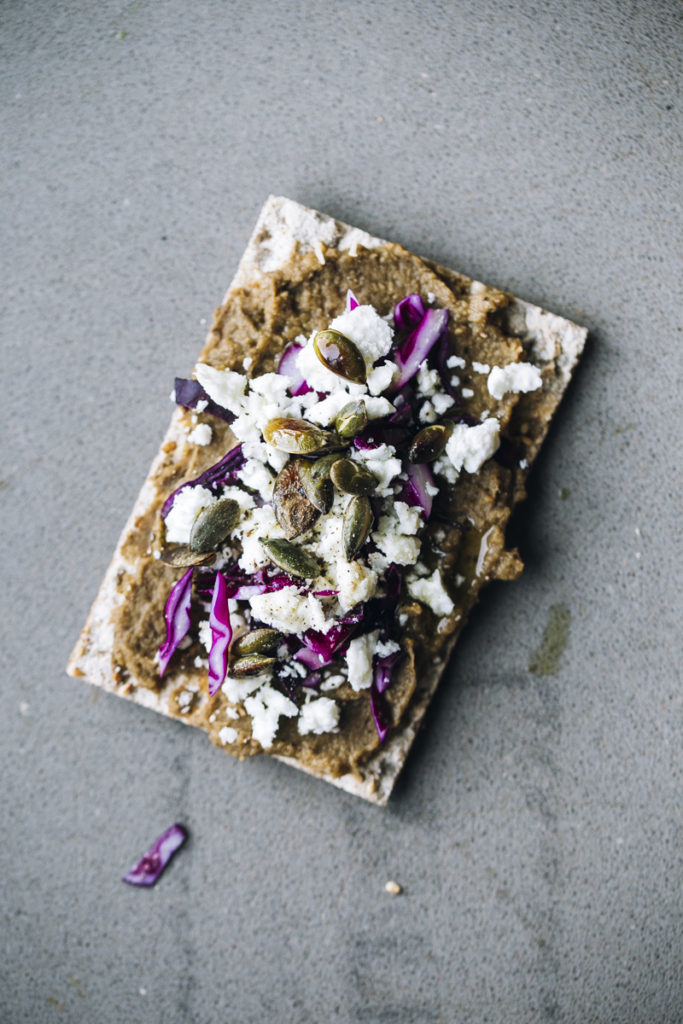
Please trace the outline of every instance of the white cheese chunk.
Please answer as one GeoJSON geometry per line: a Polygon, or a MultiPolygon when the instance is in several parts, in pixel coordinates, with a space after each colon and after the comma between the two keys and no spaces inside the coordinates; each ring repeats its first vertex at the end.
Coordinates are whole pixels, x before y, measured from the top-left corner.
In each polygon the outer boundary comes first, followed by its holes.
{"type": "Polygon", "coordinates": [[[310,701],[301,708],[299,719],[297,725],[300,735],[329,733],[337,730],[339,718],[339,708],[336,702],[330,698],[322,697],[310,701]]]}
{"type": "Polygon", "coordinates": [[[430,577],[409,580],[407,585],[410,594],[418,600],[429,606],[436,615],[443,616],[453,611],[455,605],[444,588],[439,571],[436,568],[430,577]]]}
{"type": "Polygon", "coordinates": [[[483,374],[488,374],[491,368],[490,368],[489,364],[473,361],[472,366],[475,372],[483,374]]]}
{"type": "Polygon", "coordinates": [[[330,323],[330,329],[337,330],[351,340],[361,352],[368,366],[372,365],[388,353],[391,347],[393,336],[393,332],[390,326],[376,311],[371,305],[359,305],[353,310],[344,312],[330,323]]]}
{"type": "Polygon", "coordinates": [[[530,363],[521,362],[512,363],[502,367],[494,365],[488,377],[487,384],[489,393],[495,398],[499,400],[509,393],[525,393],[533,391],[542,386],[542,378],[539,368],[530,363]]]}
{"type": "Polygon", "coordinates": [[[236,729],[225,725],[218,733],[218,736],[222,744],[236,743],[239,735],[236,729]]]}
{"type": "Polygon", "coordinates": [[[440,383],[440,376],[437,370],[429,368],[426,363],[422,363],[419,368],[417,375],[417,389],[419,394],[425,397],[431,396],[439,389],[440,383]]]}
{"type": "Polygon", "coordinates": [[[262,687],[255,695],[247,698],[244,702],[245,711],[252,717],[252,736],[265,749],[271,747],[276,737],[280,716],[293,717],[298,714],[297,705],[283,694],[267,685],[262,687]]]}
{"type": "Polygon", "coordinates": [[[456,471],[460,472],[463,468],[470,473],[474,473],[478,471],[485,461],[495,453],[499,446],[499,422],[494,418],[489,418],[484,423],[471,427],[461,423],[456,425],[446,446],[446,453],[456,471]]]}
{"type": "Polygon", "coordinates": [[[395,363],[388,361],[375,367],[368,373],[367,380],[367,388],[372,395],[379,395],[387,389],[390,385],[394,375],[398,369],[395,363]]]}
{"type": "Polygon", "coordinates": [[[203,446],[210,444],[212,439],[212,428],[207,424],[202,423],[196,425],[193,430],[189,433],[187,438],[188,442],[203,446]]]}
{"type": "Polygon", "coordinates": [[[414,535],[418,533],[422,523],[421,511],[419,507],[413,507],[402,501],[396,501],[393,506],[393,510],[398,518],[400,533],[408,535],[414,535]]]}
{"type": "Polygon", "coordinates": [[[361,463],[378,479],[379,485],[376,492],[379,496],[389,496],[393,493],[390,485],[394,478],[400,474],[402,469],[401,460],[395,457],[395,448],[390,445],[382,444],[375,448],[366,450],[355,449],[352,453],[352,458],[361,463]]]}
{"type": "Polygon", "coordinates": [[[224,408],[236,414],[241,410],[247,383],[247,378],[243,375],[230,370],[219,370],[207,364],[198,363],[195,368],[195,376],[199,384],[214,402],[224,408]]]}
{"type": "Polygon", "coordinates": [[[268,625],[285,633],[301,634],[308,629],[312,629],[327,633],[333,624],[333,620],[326,621],[322,603],[311,594],[303,595],[299,593],[298,588],[289,586],[275,592],[251,597],[251,605],[254,616],[268,625]]]}
{"type": "Polygon", "coordinates": [[[447,394],[439,392],[433,395],[431,401],[435,412],[440,416],[442,415],[455,404],[455,399],[447,394]]]}
{"type": "Polygon", "coordinates": [[[179,492],[174,499],[172,507],[165,519],[166,539],[167,543],[176,543],[185,544],[189,543],[191,529],[197,514],[203,508],[215,502],[216,498],[210,490],[200,485],[186,487],[179,492]]]}
{"type": "Polygon", "coordinates": [[[357,604],[371,599],[375,594],[377,587],[377,574],[357,560],[349,562],[344,558],[340,558],[336,564],[336,577],[337,587],[339,591],[338,598],[342,611],[347,612],[357,604]]]}
{"type": "Polygon", "coordinates": [[[346,656],[349,683],[354,691],[359,691],[370,687],[373,680],[373,671],[372,662],[374,650],[379,637],[379,629],[370,633],[352,640],[349,645],[346,656]]]}

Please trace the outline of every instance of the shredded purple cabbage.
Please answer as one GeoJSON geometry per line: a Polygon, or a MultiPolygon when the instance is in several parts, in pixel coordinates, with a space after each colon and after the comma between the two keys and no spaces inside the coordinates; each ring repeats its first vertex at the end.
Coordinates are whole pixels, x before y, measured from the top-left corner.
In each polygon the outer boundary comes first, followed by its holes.
{"type": "Polygon", "coordinates": [[[336,621],[334,626],[326,633],[313,630],[307,630],[302,637],[305,646],[319,658],[317,664],[312,664],[302,658],[299,651],[295,656],[311,667],[319,668],[332,662],[335,656],[344,653],[351,639],[358,630],[358,626],[364,619],[366,615],[366,605],[359,605],[356,609],[336,621]]]}
{"type": "Polygon", "coordinates": [[[246,460],[242,453],[242,445],[238,444],[227,453],[223,458],[203,472],[199,477],[185,482],[170,494],[162,506],[161,515],[164,519],[171,510],[176,497],[184,488],[199,485],[204,486],[215,493],[223,486],[237,481],[239,472],[246,460]]]}
{"type": "Polygon", "coordinates": [[[283,352],[278,367],[278,373],[289,377],[292,382],[289,389],[292,397],[297,397],[308,393],[313,390],[307,383],[303,377],[297,365],[296,360],[298,355],[304,347],[300,344],[292,343],[283,352]]]}
{"type": "Polygon", "coordinates": [[[190,613],[193,566],[173,586],[167,600],[165,608],[165,617],[167,632],[167,639],[159,648],[159,674],[162,678],[172,656],[190,629],[191,621],[190,613]]]}
{"type": "Polygon", "coordinates": [[[423,510],[426,520],[431,516],[433,503],[433,497],[428,490],[428,486],[434,486],[434,477],[428,465],[423,463],[417,464],[410,464],[406,467],[406,478],[401,492],[400,499],[410,506],[419,507],[423,510]]]}
{"type": "Polygon", "coordinates": [[[385,698],[377,690],[373,683],[370,689],[370,694],[371,710],[373,719],[381,744],[385,743],[391,724],[388,706],[385,698]]]}
{"type": "Polygon", "coordinates": [[[446,331],[449,317],[449,311],[445,309],[427,309],[418,325],[411,332],[395,353],[395,360],[399,368],[399,373],[393,382],[392,389],[397,390],[413,377],[432,349],[446,331]]]}
{"type": "Polygon", "coordinates": [[[174,382],[175,400],[177,404],[187,408],[196,409],[200,401],[205,403],[201,411],[205,411],[221,419],[230,424],[234,421],[235,417],[233,413],[214,402],[199,383],[193,380],[176,377],[174,382]]]}
{"type": "Polygon", "coordinates": [[[181,825],[176,823],[166,830],[153,844],[147,852],[122,880],[128,884],[147,887],[154,885],[172,857],[188,838],[187,830],[181,825]]]}
{"type": "Polygon", "coordinates": [[[213,696],[224,682],[227,671],[229,646],[232,639],[232,631],[229,612],[227,587],[226,582],[221,572],[217,572],[216,576],[209,619],[212,637],[212,645],[208,657],[209,666],[208,683],[209,695],[213,696]]]}
{"type": "Polygon", "coordinates": [[[379,694],[383,694],[390,684],[392,679],[393,670],[404,655],[402,651],[397,651],[382,658],[377,659],[374,667],[373,684],[376,690],[379,694]]]}
{"type": "MultiPolygon", "coordinates": [[[[262,594],[275,592],[288,586],[297,586],[300,590],[304,589],[300,580],[270,566],[264,567],[250,574],[234,565],[221,570],[227,586],[227,594],[228,598],[245,601],[262,594]]],[[[197,587],[197,593],[201,596],[205,597],[213,593],[215,582],[215,574],[203,572],[200,577],[197,587]]]]}
{"type": "Polygon", "coordinates": [[[397,330],[400,331],[409,330],[413,327],[419,324],[424,315],[425,311],[423,302],[419,294],[413,293],[406,296],[395,305],[393,312],[394,323],[397,330]]]}

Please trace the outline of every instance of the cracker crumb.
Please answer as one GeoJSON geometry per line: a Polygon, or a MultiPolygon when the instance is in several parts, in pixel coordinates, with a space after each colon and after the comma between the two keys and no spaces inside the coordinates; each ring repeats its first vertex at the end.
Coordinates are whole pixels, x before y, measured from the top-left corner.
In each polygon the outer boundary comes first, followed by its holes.
{"type": "Polygon", "coordinates": [[[385,884],[385,888],[386,892],[392,895],[397,895],[402,893],[402,888],[396,881],[390,880],[385,884]]]}

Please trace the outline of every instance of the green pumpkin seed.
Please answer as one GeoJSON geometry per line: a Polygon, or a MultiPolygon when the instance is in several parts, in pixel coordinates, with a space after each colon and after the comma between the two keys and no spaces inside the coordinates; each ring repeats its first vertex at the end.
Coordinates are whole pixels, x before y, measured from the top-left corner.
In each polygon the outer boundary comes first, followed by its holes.
{"type": "Polygon", "coordinates": [[[194,520],[190,534],[189,547],[195,552],[207,552],[215,550],[228,536],[239,518],[240,508],[237,502],[230,498],[223,498],[202,509],[194,520]]]}
{"type": "Polygon", "coordinates": [[[257,675],[271,668],[276,663],[276,659],[262,654],[253,654],[238,658],[235,662],[230,665],[229,671],[229,675],[237,678],[246,677],[257,675]]]}
{"type": "Polygon", "coordinates": [[[335,374],[347,380],[360,384],[365,384],[367,379],[367,371],[364,357],[354,342],[338,331],[331,329],[320,331],[314,336],[313,347],[318,357],[325,367],[335,374]]]}
{"type": "Polygon", "coordinates": [[[161,561],[168,565],[180,568],[185,567],[209,564],[215,560],[216,556],[215,552],[210,551],[204,553],[193,551],[186,545],[177,545],[162,551],[160,555],[161,561]]]}
{"type": "Polygon", "coordinates": [[[263,431],[264,440],[277,449],[295,455],[313,455],[341,447],[343,444],[335,434],[303,419],[293,418],[274,418],[267,423],[263,431]]]}
{"type": "Polygon", "coordinates": [[[301,468],[305,465],[302,460],[292,460],[285,465],[276,478],[273,491],[273,506],[276,518],[289,541],[307,531],[320,516],[320,511],[307,496],[301,476],[301,468]]]}
{"type": "Polygon", "coordinates": [[[379,482],[371,472],[351,459],[343,458],[334,463],[331,469],[330,474],[333,483],[343,493],[357,495],[369,495],[375,490],[379,482]]]}
{"type": "Polygon", "coordinates": [[[243,634],[234,641],[230,648],[231,658],[240,658],[257,654],[270,654],[276,650],[281,640],[281,635],[277,630],[266,628],[260,628],[243,634]]]}
{"type": "Polygon", "coordinates": [[[354,559],[369,536],[374,520],[371,504],[369,498],[365,496],[355,496],[348,504],[344,517],[343,524],[343,539],[346,558],[350,561],[354,559]]]}
{"type": "Polygon", "coordinates": [[[360,400],[348,404],[342,408],[335,421],[335,428],[337,432],[341,437],[350,439],[355,437],[364,430],[368,423],[368,419],[366,406],[364,400],[360,400]]]}
{"type": "Polygon", "coordinates": [[[316,560],[302,548],[282,539],[262,539],[261,543],[269,557],[275,565],[291,575],[304,578],[314,578],[320,574],[320,568],[316,560]]]}
{"type": "Polygon", "coordinates": [[[299,467],[299,476],[306,496],[316,509],[325,514],[329,512],[332,506],[334,498],[334,491],[329,475],[325,475],[321,472],[316,473],[314,469],[317,463],[301,463],[299,467]]]}
{"type": "Polygon", "coordinates": [[[432,424],[420,430],[411,443],[408,454],[409,461],[413,463],[425,463],[433,461],[442,454],[453,430],[453,424],[432,424]]]}

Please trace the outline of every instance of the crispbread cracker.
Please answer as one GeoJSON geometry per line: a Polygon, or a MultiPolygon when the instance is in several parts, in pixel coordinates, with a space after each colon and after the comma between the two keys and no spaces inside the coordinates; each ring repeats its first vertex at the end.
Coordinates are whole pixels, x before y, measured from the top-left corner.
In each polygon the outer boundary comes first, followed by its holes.
{"type": "MultiPolygon", "coordinates": [[[[207,699],[200,672],[174,672],[153,688],[142,684],[129,669],[124,678],[114,660],[114,612],[126,599],[125,580],[134,580],[139,568],[131,554],[131,540],[165,499],[169,480],[178,481],[196,476],[195,464],[202,453],[189,454],[185,443],[188,417],[184,410],[176,409],[165,437],[123,533],[66,671],[109,691],[189,724],[202,725],[202,710],[207,699]],[[173,698],[182,686],[192,692],[192,707],[184,711],[173,698]]],[[[208,361],[216,354],[222,316],[235,305],[233,299],[269,282],[324,263],[326,251],[336,250],[354,255],[357,249],[375,249],[389,244],[285,198],[272,196],[266,202],[200,358],[208,361]]],[[[525,359],[543,368],[544,388],[521,396],[517,404],[517,425],[524,423],[526,464],[517,474],[510,507],[524,496],[523,480],[540,446],[586,341],[586,329],[514,297],[500,313],[500,326],[522,343],[525,359]]],[[[420,684],[401,721],[384,746],[371,755],[360,770],[336,777],[289,755],[273,754],[279,759],[377,804],[386,804],[465,620],[466,613],[420,677],[420,684]]],[[[280,349],[269,351],[268,325],[255,329],[249,355],[257,359],[275,359],[280,349]]],[[[440,280],[461,290],[472,287],[471,279],[425,260],[425,264],[440,280]]],[[[485,573],[481,582],[504,574],[508,553],[501,550],[500,560],[485,573]]],[[[163,620],[163,605],[157,612],[163,620]]]]}

